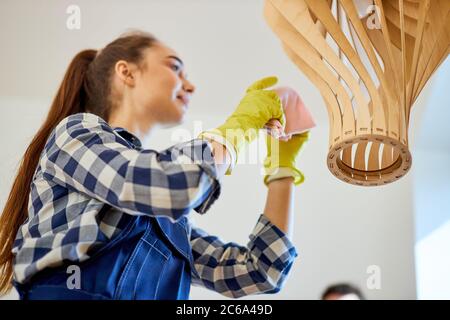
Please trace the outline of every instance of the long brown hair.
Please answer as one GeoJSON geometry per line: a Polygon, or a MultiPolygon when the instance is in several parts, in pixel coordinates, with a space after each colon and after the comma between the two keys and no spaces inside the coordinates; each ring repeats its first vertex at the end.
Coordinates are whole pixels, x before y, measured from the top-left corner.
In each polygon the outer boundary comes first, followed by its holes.
{"type": "Polygon", "coordinates": [[[111,79],[116,61],[123,60],[142,66],[144,49],[150,48],[158,41],[153,35],[138,31],[134,31],[118,38],[99,51],[91,49],[81,51],[72,60],[66,72],[52,103],[46,119],[32,140],[25,152],[9,195],[6,204],[0,217],[0,295],[6,293],[11,289],[13,274],[13,257],[12,250],[14,241],[19,228],[25,222],[28,215],[28,202],[31,182],[43,149],[49,136],[58,123],[69,115],[81,112],[91,112],[104,119],[108,119],[112,106],[111,95],[111,79]]]}

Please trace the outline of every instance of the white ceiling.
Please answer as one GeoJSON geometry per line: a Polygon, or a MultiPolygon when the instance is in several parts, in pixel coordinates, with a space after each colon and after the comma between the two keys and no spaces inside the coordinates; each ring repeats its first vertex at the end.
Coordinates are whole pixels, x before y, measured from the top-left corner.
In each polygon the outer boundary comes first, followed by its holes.
{"type": "MultiPolygon", "coordinates": [[[[277,39],[265,23],[262,14],[263,0],[227,1],[193,0],[146,0],[122,1],[118,0],[76,1],[81,11],[81,30],[70,30],[66,28],[67,8],[73,1],[62,1],[40,0],[39,5],[29,0],[2,0],[0,14],[1,25],[0,36],[2,42],[1,61],[2,72],[9,76],[0,78],[0,96],[15,96],[51,99],[71,58],[79,51],[89,47],[100,48],[129,28],[139,28],[154,34],[178,52],[185,62],[190,79],[197,85],[197,91],[192,100],[192,112],[227,114],[231,112],[248,85],[260,77],[274,74],[280,76],[280,84],[288,84],[298,89],[306,100],[322,102],[320,95],[304,76],[300,74],[284,54],[277,39]]],[[[325,108],[321,105],[313,112],[318,121],[328,122],[325,108]]]]}

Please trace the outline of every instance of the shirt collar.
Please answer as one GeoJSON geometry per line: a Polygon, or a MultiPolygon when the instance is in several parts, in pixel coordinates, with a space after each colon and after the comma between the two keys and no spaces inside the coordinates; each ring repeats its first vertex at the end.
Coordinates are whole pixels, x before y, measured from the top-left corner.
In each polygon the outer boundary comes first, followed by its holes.
{"type": "Polygon", "coordinates": [[[114,127],[113,130],[130,143],[133,147],[137,148],[141,148],[142,146],[140,139],[136,136],[125,129],[121,127],[114,127]]]}

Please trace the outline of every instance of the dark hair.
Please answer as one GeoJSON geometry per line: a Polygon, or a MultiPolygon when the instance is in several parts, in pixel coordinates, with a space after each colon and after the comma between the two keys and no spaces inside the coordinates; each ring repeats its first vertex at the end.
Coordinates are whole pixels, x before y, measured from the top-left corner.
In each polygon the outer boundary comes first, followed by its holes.
{"type": "Polygon", "coordinates": [[[12,247],[19,228],[25,221],[28,215],[28,200],[30,189],[30,185],[42,151],[50,134],[60,121],[72,114],[83,112],[90,112],[104,119],[108,119],[110,112],[113,107],[111,96],[111,80],[116,62],[122,60],[142,66],[143,50],[152,47],[158,40],[151,34],[138,31],[133,31],[118,38],[99,51],[91,49],[80,51],[70,63],[50,108],[46,119],[34,137],[24,154],[5,206],[0,217],[0,294],[4,294],[11,289],[13,273],[13,260],[12,247]]]}
{"type": "Polygon", "coordinates": [[[343,295],[350,294],[354,294],[360,298],[358,299],[365,300],[365,298],[361,291],[355,286],[351,285],[352,284],[340,283],[342,284],[337,284],[329,286],[324,292],[322,295],[321,299],[324,300],[329,295],[334,294],[343,295]]]}

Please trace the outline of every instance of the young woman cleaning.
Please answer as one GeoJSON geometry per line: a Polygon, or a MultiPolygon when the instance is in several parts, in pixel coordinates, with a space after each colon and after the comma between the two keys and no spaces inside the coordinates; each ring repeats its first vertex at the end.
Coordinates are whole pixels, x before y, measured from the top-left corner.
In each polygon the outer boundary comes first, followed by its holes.
{"type": "Polygon", "coordinates": [[[227,243],[191,225],[187,217],[192,209],[203,215],[220,195],[222,175],[231,173],[241,147],[255,138],[251,131],[262,129],[269,120],[282,119],[282,106],[275,92],[265,89],[275,84],[276,78],[264,78],[250,87],[233,113],[219,128],[202,133],[197,139],[176,145],[161,152],[143,148],[140,141],[158,124],[176,124],[182,121],[195,87],[187,80],[183,64],[176,52],[151,35],[143,32],[135,32],[116,39],[101,50],[84,50],[77,54],[70,64],[52,104],[46,119],[26,151],[0,219],[0,292],[5,293],[13,286],[18,290],[21,299],[188,299],[191,284],[200,285],[229,297],[240,297],[252,294],[278,292],[282,286],[297,254],[291,240],[293,209],[293,187],[302,182],[302,175],[295,167],[295,158],[308,134],[298,135],[271,150],[273,139],[268,136],[268,158],[265,163],[267,174],[264,180],[268,188],[267,200],[264,212],[258,219],[247,246],[227,243]],[[243,135],[225,134],[242,130],[243,135]]]}

